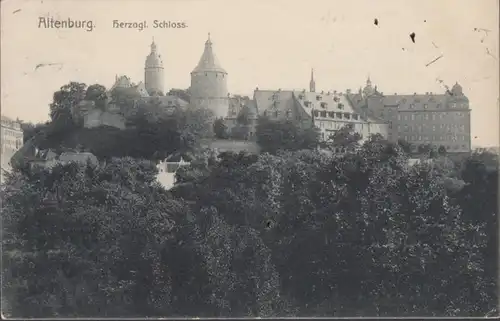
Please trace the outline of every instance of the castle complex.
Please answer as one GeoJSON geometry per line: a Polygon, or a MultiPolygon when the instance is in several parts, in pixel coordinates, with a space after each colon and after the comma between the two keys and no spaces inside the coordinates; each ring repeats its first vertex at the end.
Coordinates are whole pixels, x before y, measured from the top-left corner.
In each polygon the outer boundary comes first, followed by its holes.
{"type": "MultiPolygon", "coordinates": [[[[348,124],[365,140],[372,134],[380,134],[392,142],[404,139],[417,149],[419,145],[429,145],[442,146],[451,152],[467,152],[471,150],[470,121],[469,102],[458,83],[443,93],[438,94],[432,93],[403,95],[399,94],[387,95],[379,91],[368,77],[365,87],[356,92],[346,91],[317,91],[313,71],[311,70],[309,90],[263,90],[256,87],[252,97],[232,96],[228,94],[227,81],[228,73],[221,65],[216,57],[209,34],[204,46],[204,50],[198,63],[191,73],[191,85],[189,89],[189,102],[173,95],[165,95],[164,70],[162,59],[154,40],[149,54],[146,59],[144,81],[134,85],[127,76],[116,76],[115,82],[109,91],[120,90],[139,101],[155,100],[159,106],[166,108],[206,108],[211,110],[217,118],[223,118],[230,132],[239,131],[245,134],[240,138],[252,140],[255,134],[258,116],[265,116],[273,120],[290,120],[303,128],[313,126],[318,127],[322,140],[328,140],[332,133],[348,124]],[[243,124],[238,117],[244,111],[246,115],[246,120],[243,124]]],[[[105,125],[124,127],[127,110],[117,104],[111,97],[105,110],[97,109],[85,102],[77,109],[83,112],[85,127],[105,125]]]]}

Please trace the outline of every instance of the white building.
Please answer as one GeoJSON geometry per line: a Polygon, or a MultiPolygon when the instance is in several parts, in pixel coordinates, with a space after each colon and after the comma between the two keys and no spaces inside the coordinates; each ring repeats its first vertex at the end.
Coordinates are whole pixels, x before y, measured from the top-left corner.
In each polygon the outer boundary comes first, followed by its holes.
{"type": "Polygon", "coordinates": [[[20,122],[16,120],[13,120],[3,115],[1,117],[1,129],[0,138],[1,152],[0,156],[1,160],[1,179],[3,182],[3,177],[4,171],[10,171],[10,160],[14,153],[22,147],[23,143],[23,137],[24,137],[20,122]]]}

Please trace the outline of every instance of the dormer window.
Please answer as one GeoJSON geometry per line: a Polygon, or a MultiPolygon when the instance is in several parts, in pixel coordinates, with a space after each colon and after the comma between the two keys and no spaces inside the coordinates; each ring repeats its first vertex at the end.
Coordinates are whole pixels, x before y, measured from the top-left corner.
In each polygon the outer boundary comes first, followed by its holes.
{"type": "Polygon", "coordinates": [[[410,103],[410,109],[413,109],[415,106],[416,105],[412,103],[411,105],[410,103]]]}
{"type": "Polygon", "coordinates": [[[314,116],[317,117],[319,116],[319,113],[316,109],[313,113],[314,116]]]}
{"type": "Polygon", "coordinates": [[[338,112],[337,111],[336,116],[337,118],[342,119],[342,113],[338,112]]]}
{"type": "MultiPolygon", "coordinates": [[[[336,96],[335,95],[334,100],[335,102],[339,102],[340,100],[340,98],[336,96]]],[[[358,101],[359,101],[359,100],[358,99],[358,101]]]]}
{"type": "Polygon", "coordinates": [[[350,119],[350,114],[348,113],[344,113],[345,120],[346,119],[350,119]]]}
{"type": "Polygon", "coordinates": [[[344,108],[344,104],[340,103],[339,102],[338,107],[339,109],[343,109],[344,108]]]}
{"type": "Polygon", "coordinates": [[[320,101],[321,100],[321,96],[319,95],[316,96],[317,101],[320,101]]]}
{"type": "Polygon", "coordinates": [[[354,114],[353,113],[353,118],[354,120],[358,120],[359,116],[360,115],[354,114]]]}
{"type": "Polygon", "coordinates": [[[326,108],[327,107],[327,103],[325,102],[321,102],[321,106],[322,108],[326,108]]]}
{"type": "Polygon", "coordinates": [[[328,113],[330,118],[335,118],[335,113],[334,112],[330,112],[328,113]]]}
{"type": "Polygon", "coordinates": [[[304,104],[306,107],[309,107],[310,103],[309,101],[305,101],[304,104]]]}
{"type": "Polygon", "coordinates": [[[304,97],[304,95],[302,94],[301,95],[300,93],[299,98],[301,101],[304,97]]]}

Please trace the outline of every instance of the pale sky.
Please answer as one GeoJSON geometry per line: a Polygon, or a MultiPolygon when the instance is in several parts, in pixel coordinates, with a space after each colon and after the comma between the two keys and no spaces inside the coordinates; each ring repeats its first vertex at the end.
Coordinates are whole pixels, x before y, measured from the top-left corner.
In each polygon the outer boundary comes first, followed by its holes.
{"type": "Polygon", "coordinates": [[[311,67],[315,69],[316,91],[357,89],[364,84],[368,75],[383,94],[441,92],[445,90],[436,79],[441,79],[451,87],[458,80],[471,103],[473,145],[491,146],[499,144],[499,16],[498,0],[275,0],[137,0],[133,1],[101,0],[97,1],[57,0],[6,0],[1,2],[1,114],[37,123],[48,119],[48,108],[53,92],[70,81],[101,84],[109,88],[118,74],[128,75],[135,82],[143,81],[145,60],[153,36],[164,61],[166,89],[190,87],[190,73],[200,58],[209,31],[221,65],[228,71],[228,87],[231,94],[252,95],[254,89],[299,89],[308,88],[311,67]],[[38,29],[39,16],[47,18],[92,20],[96,27],[90,32],[80,29],[38,29]],[[113,20],[147,22],[149,28],[141,31],[134,29],[113,29],[113,20]],[[186,22],[187,29],[153,29],[154,19],[169,21],[186,22]],[[35,68],[40,63],[61,63],[57,65],[35,68]],[[444,56],[426,68],[428,63],[440,55],[444,56]],[[414,44],[409,36],[413,31],[416,35],[414,44]],[[379,25],[373,24],[376,17],[379,25]]]}

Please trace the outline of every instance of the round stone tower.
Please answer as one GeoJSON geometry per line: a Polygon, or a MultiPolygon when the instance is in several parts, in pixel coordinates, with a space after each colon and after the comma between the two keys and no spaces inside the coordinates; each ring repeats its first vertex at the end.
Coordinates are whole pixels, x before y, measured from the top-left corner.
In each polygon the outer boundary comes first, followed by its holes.
{"type": "Polygon", "coordinates": [[[216,118],[224,117],[227,115],[229,107],[229,100],[227,86],[227,73],[220,65],[214,53],[213,54],[212,44],[209,33],[202,56],[198,64],[191,73],[191,85],[190,89],[191,93],[191,103],[194,108],[206,108],[212,110],[216,118]]]}
{"type": "Polygon", "coordinates": [[[163,63],[161,57],[157,52],[157,47],[153,39],[151,46],[151,53],[147,56],[145,64],[145,87],[150,95],[156,95],[160,93],[164,93],[164,72],[163,63]]]}

